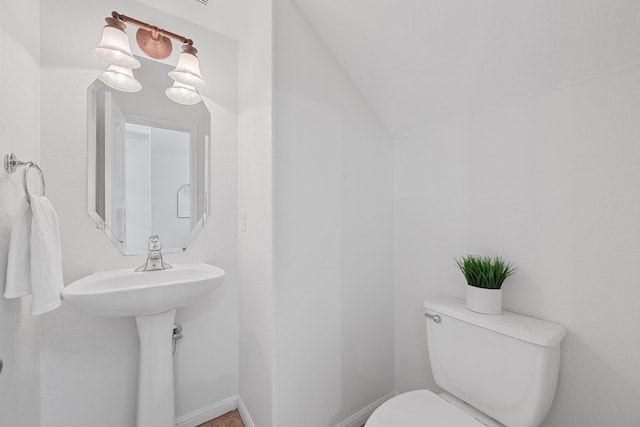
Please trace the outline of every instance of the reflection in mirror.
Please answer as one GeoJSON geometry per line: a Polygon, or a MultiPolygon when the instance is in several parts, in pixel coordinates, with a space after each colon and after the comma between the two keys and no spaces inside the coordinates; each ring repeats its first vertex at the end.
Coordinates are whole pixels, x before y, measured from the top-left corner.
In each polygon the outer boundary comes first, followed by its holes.
{"type": "Polygon", "coordinates": [[[157,234],[160,238],[165,252],[185,250],[191,240],[204,224],[208,214],[208,184],[210,140],[210,114],[204,103],[188,106],[178,104],[165,97],[165,89],[173,83],[166,73],[173,68],[165,64],[140,58],[143,65],[136,73],[136,77],[142,84],[142,92],[127,93],[114,90],[97,80],[88,88],[89,214],[122,253],[126,255],[143,254],[147,252],[147,241],[150,235],[157,234]]]}
{"type": "Polygon", "coordinates": [[[177,200],[178,211],[177,214],[178,218],[190,218],[190,184],[185,184],[178,189],[177,200]]]}

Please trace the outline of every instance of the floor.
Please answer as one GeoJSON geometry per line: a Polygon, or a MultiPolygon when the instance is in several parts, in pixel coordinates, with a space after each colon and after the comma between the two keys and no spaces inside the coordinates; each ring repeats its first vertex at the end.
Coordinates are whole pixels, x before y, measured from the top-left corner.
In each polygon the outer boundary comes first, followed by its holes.
{"type": "MultiPolygon", "coordinates": [[[[209,421],[196,427],[244,427],[242,420],[237,410],[234,410],[224,415],[209,421]]],[[[361,427],[365,427],[364,425],[361,427]]]]}
{"type": "Polygon", "coordinates": [[[197,427],[244,427],[244,424],[237,410],[235,410],[200,425],[197,427]]]}

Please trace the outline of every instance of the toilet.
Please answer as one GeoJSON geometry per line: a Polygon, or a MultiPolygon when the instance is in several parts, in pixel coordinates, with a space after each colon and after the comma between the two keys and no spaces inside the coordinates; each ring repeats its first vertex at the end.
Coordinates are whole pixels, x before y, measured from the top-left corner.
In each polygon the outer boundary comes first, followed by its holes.
{"type": "Polygon", "coordinates": [[[366,427],[499,427],[538,427],[546,416],[553,402],[558,380],[562,339],[567,335],[563,326],[531,317],[505,311],[499,315],[484,315],[467,310],[464,300],[449,296],[435,296],[424,301],[429,359],[435,382],[445,391],[438,394],[428,390],[416,390],[397,395],[377,408],[366,423],[366,427]]]}

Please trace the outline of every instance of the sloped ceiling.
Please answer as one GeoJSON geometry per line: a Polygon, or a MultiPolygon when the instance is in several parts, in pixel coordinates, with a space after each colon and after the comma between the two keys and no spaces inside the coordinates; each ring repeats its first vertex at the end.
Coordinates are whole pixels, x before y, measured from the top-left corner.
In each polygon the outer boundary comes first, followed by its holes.
{"type": "Polygon", "coordinates": [[[295,0],[310,22],[378,113],[386,127],[396,136],[428,126],[533,95],[640,61],[640,0],[517,0],[295,0]]]}

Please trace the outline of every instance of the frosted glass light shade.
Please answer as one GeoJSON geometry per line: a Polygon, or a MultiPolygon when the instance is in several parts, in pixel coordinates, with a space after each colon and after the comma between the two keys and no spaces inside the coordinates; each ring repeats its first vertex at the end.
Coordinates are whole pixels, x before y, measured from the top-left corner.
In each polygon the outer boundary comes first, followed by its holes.
{"type": "Polygon", "coordinates": [[[206,84],[201,75],[199,67],[199,61],[196,55],[186,52],[182,52],[179,56],[178,62],[175,69],[168,73],[172,79],[185,85],[197,87],[204,87],[206,84]]]}
{"type": "Polygon", "coordinates": [[[177,103],[184,105],[194,105],[198,103],[202,100],[195,87],[178,82],[180,81],[175,81],[172,87],[168,88],[165,92],[168,98],[177,103]]]}
{"type": "Polygon", "coordinates": [[[111,65],[97,78],[110,87],[125,92],[137,92],[141,90],[142,86],[140,82],[136,80],[131,69],[125,67],[121,67],[117,65],[111,65]]]}
{"type": "Polygon", "coordinates": [[[95,56],[112,64],[129,68],[139,68],[141,64],[132,54],[128,38],[125,32],[117,28],[104,26],[101,41],[92,51],[95,56]]]}

